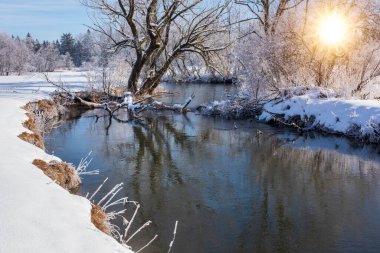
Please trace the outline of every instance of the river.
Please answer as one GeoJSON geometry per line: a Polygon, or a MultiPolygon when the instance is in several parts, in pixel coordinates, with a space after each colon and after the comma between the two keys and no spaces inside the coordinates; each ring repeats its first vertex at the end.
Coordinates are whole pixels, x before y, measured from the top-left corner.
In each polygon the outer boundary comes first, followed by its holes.
{"type": "MultiPolygon", "coordinates": [[[[45,143],[48,151],[69,162],[76,164],[91,151],[93,159],[90,167],[101,172],[95,176],[85,176],[79,194],[84,195],[88,192],[94,192],[107,176],[109,181],[98,195],[98,200],[117,183],[124,182],[124,188],[120,195],[139,202],[142,206],[134,224],[135,229],[148,219],[154,224],[130,242],[134,249],[138,249],[158,233],[158,238],[145,252],[166,252],[172,237],[175,220],[180,221],[173,252],[185,253],[196,252],[224,253],[237,252],[380,252],[380,148],[370,145],[364,145],[342,137],[315,134],[301,135],[291,130],[275,128],[252,120],[237,121],[203,116],[192,112],[185,115],[169,112],[146,112],[143,124],[110,122],[106,117],[94,118],[104,112],[92,111],[66,121],[46,136],[45,143]]],[[[193,106],[227,97],[226,92],[233,90],[233,86],[188,84],[168,85],[164,86],[177,93],[176,98],[168,98],[165,102],[180,103],[194,92],[196,96],[193,106]]]]}

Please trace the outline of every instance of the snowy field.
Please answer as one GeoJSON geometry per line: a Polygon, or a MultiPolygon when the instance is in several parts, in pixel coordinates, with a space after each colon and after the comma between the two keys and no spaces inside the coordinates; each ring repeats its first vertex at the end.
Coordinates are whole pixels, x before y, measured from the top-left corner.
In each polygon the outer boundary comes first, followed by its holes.
{"type": "MultiPolygon", "coordinates": [[[[45,96],[57,89],[46,81],[44,76],[40,73],[29,73],[29,74],[18,76],[0,76],[0,97],[4,97],[29,98],[34,99],[39,96],[45,96]]],[[[67,71],[65,72],[60,72],[48,73],[49,79],[55,82],[61,81],[68,87],[73,91],[81,89],[85,87],[87,83],[86,72],[81,72],[67,71]]]]}
{"type": "MultiPolygon", "coordinates": [[[[89,201],[82,197],[71,194],[56,184],[31,163],[35,159],[40,159],[48,161],[52,159],[58,159],[47,154],[40,149],[18,138],[19,134],[26,130],[21,123],[27,119],[25,111],[20,108],[29,101],[42,98],[55,89],[44,80],[42,75],[32,74],[24,76],[18,76],[0,77],[0,134],[0,190],[1,194],[0,217],[0,252],[14,253],[19,252],[41,253],[64,252],[131,252],[111,237],[99,231],[91,222],[91,206],[89,201]]],[[[51,73],[51,79],[56,80],[61,79],[73,89],[81,89],[87,80],[82,73],[78,72],[51,73]]]]}

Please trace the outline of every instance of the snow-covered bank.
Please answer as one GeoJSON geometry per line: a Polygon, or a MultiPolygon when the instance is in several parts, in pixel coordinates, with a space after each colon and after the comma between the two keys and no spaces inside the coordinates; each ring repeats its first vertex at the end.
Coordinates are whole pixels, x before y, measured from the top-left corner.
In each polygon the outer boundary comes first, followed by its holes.
{"type": "Polygon", "coordinates": [[[380,101],[376,100],[359,100],[338,98],[333,92],[325,89],[315,88],[308,89],[302,88],[297,88],[287,93],[283,98],[266,103],[263,108],[263,113],[257,118],[267,122],[274,121],[291,125],[302,128],[302,130],[317,130],[359,138],[365,141],[377,143],[380,142],[380,101]]]}
{"type": "MultiPolygon", "coordinates": [[[[36,81],[31,81],[28,77],[0,77],[0,136],[0,191],[2,195],[0,209],[0,252],[20,252],[132,252],[120,244],[114,239],[98,230],[91,222],[91,204],[87,199],[69,193],[46,176],[36,167],[31,163],[35,159],[40,159],[48,161],[59,158],[50,156],[40,149],[18,138],[19,134],[27,130],[21,125],[27,118],[24,110],[20,108],[29,101],[43,97],[54,88],[43,82],[42,77],[33,77],[36,81]],[[21,78],[25,80],[20,85],[21,78]]],[[[81,73],[72,73],[68,76],[75,76],[70,81],[76,89],[81,73]]]]}

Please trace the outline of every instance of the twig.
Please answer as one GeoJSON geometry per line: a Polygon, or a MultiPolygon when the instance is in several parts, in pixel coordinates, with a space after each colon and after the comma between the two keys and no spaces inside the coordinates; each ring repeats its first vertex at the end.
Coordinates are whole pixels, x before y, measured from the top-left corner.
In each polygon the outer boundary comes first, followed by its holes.
{"type": "Polygon", "coordinates": [[[89,199],[90,202],[92,199],[99,191],[103,186],[108,179],[108,176],[103,182],[91,196],[89,199]]]}
{"type": "Polygon", "coordinates": [[[173,233],[173,240],[170,242],[169,247],[168,253],[170,253],[171,250],[175,240],[177,229],[178,221],[175,222],[175,227],[173,233]]]}
{"type": "Polygon", "coordinates": [[[135,211],[131,219],[128,223],[127,227],[124,234],[124,237],[126,237],[130,228],[130,227],[133,222],[140,207],[140,204],[137,204],[135,211]]]}
{"type": "Polygon", "coordinates": [[[159,235],[155,235],[153,239],[150,241],[144,246],[137,251],[135,252],[137,253],[141,252],[143,250],[151,244],[158,236],[159,235]]]}
{"type": "Polygon", "coordinates": [[[149,226],[149,225],[153,222],[149,221],[147,222],[140,227],[135,233],[131,235],[132,236],[128,238],[126,242],[127,243],[136,235],[143,229],[149,226]]]}
{"type": "Polygon", "coordinates": [[[95,175],[99,174],[99,170],[86,171],[88,167],[92,161],[92,157],[90,160],[90,157],[92,153],[92,151],[90,151],[88,155],[85,157],[81,159],[79,164],[76,168],[77,173],[79,176],[82,175],[95,175]]]}

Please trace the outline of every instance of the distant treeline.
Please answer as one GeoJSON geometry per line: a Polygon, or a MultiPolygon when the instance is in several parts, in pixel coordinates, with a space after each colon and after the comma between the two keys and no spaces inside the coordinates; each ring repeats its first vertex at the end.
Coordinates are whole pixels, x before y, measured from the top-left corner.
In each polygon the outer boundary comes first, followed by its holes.
{"type": "Polygon", "coordinates": [[[49,72],[59,68],[64,68],[69,69],[75,67],[81,67],[86,64],[90,64],[100,66],[106,63],[109,55],[102,45],[89,29],[86,33],[79,35],[74,38],[71,33],[64,33],[59,40],[53,41],[44,41],[40,42],[38,39],[34,39],[29,32],[25,38],[10,36],[4,33],[0,33],[0,75],[8,75],[12,73],[20,75],[25,72],[49,72]]]}

